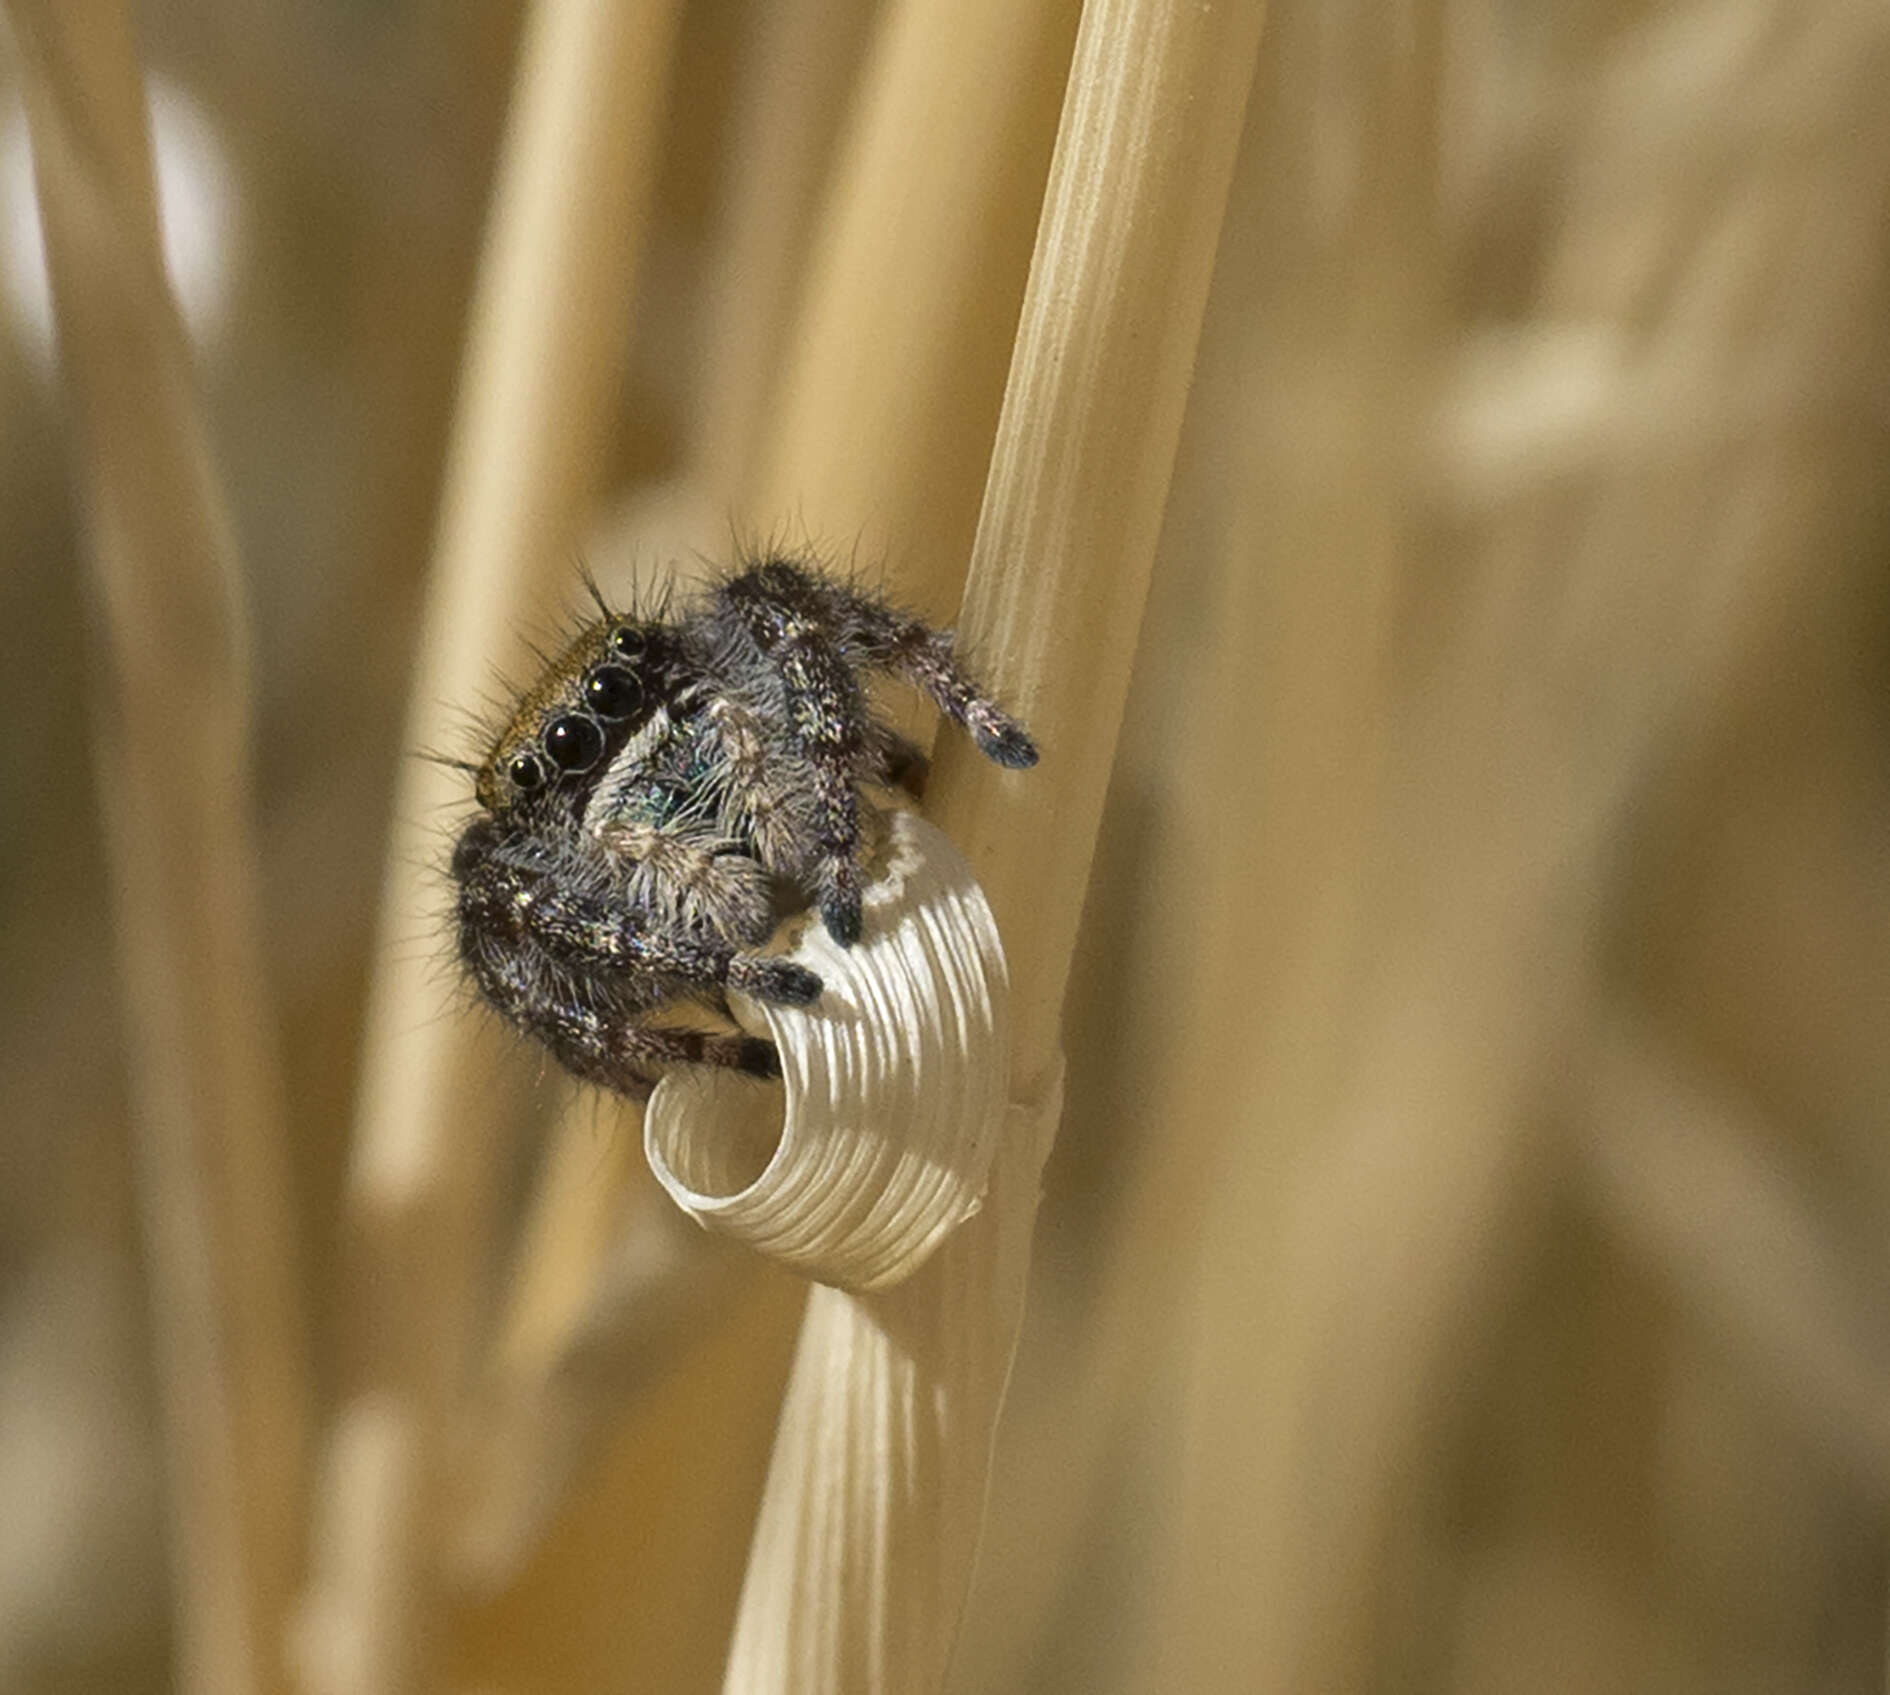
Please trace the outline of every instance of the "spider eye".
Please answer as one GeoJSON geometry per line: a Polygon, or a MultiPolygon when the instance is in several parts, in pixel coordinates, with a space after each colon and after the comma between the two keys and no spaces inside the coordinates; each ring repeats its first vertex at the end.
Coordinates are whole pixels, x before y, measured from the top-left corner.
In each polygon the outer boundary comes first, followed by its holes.
{"type": "Polygon", "coordinates": [[[603,719],[613,720],[629,717],[642,706],[644,693],[641,683],[633,672],[614,666],[604,666],[592,672],[584,684],[585,703],[603,719]]]}
{"type": "Polygon", "coordinates": [[[535,754],[523,753],[512,758],[507,768],[508,777],[515,788],[522,791],[528,791],[537,788],[544,781],[544,771],[541,763],[535,754]]]}
{"type": "Polygon", "coordinates": [[[551,760],[564,772],[576,772],[588,769],[600,757],[604,745],[602,732],[594,720],[584,716],[572,714],[554,719],[544,733],[544,747],[551,760]]]}
{"type": "Polygon", "coordinates": [[[648,647],[643,632],[634,626],[620,626],[611,634],[610,643],[612,651],[619,657],[633,661],[643,658],[648,647]]]}

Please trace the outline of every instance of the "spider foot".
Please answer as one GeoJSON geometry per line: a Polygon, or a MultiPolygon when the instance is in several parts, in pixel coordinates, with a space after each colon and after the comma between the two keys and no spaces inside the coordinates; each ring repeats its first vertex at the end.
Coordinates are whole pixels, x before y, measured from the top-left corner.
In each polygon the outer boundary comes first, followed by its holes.
{"type": "Polygon", "coordinates": [[[967,725],[979,750],[998,765],[1012,769],[1024,769],[1037,765],[1039,753],[1033,740],[1019,723],[988,703],[979,702],[967,711],[967,725]]]}
{"type": "Polygon", "coordinates": [[[844,947],[850,947],[859,941],[863,927],[861,895],[856,887],[835,891],[821,902],[822,922],[835,942],[844,947]]]}
{"type": "Polygon", "coordinates": [[[731,988],[771,1003],[796,1006],[810,1005],[819,998],[824,985],[818,974],[790,960],[775,957],[761,958],[740,955],[731,963],[727,981],[731,988]]]}

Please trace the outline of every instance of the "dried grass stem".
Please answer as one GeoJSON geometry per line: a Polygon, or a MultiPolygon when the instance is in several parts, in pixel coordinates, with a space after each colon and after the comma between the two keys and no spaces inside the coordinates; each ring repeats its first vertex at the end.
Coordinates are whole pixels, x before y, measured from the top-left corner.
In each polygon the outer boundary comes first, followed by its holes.
{"type": "Polygon", "coordinates": [[[278,1632],[301,1555],[308,1404],[304,1340],[294,1276],[283,1100],[263,942],[249,775],[247,632],[235,544],[160,247],[142,86],[127,13],[113,2],[74,7],[17,0],[9,8],[18,46],[63,366],[72,407],[92,568],[104,615],[105,665],[94,681],[96,763],[111,868],[129,1033],[130,1083],[167,1451],[180,1689],[223,1694],[284,1687],[278,1632]]]}

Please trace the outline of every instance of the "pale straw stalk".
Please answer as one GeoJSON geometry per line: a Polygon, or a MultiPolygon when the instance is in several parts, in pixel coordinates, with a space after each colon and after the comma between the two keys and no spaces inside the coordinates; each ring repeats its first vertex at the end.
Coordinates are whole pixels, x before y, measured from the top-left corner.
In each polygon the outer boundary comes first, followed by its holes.
{"type": "Polygon", "coordinates": [[[300,1560],[308,1411],[304,1338],[294,1280],[284,1114],[263,942],[249,779],[247,634],[236,550],[181,325],[160,254],[143,90],[126,9],[109,0],[74,7],[17,0],[10,7],[32,140],[62,365],[71,401],[94,583],[103,616],[105,663],[94,679],[95,745],[126,995],[131,1091],[167,1453],[179,1689],[228,1695],[285,1688],[279,1633],[300,1560]]]}
{"type": "MultiPolygon", "coordinates": [[[[773,526],[790,547],[808,535],[875,575],[882,561],[894,597],[935,613],[957,598],[997,415],[1077,14],[1070,0],[954,6],[903,0],[876,14],[794,5],[770,12],[750,47],[718,265],[719,284],[682,488],[657,505],[634,501],[620,551],[638,552],[667,518],[773,526]],[[837,101],[841,71],[864,59],[853,109],[840,127],[822,106],[837,101]],[[832,175],[824,209],[814,218],[821,169],[832,175]],[[873,24],[867,51],[846,32],[873,24]],[[811,240],[795,230],[794,218],[816,223],[811,240]]],[[[593,1099],[575,1100],[555,1130],[551,1172],[596,1171],[596,1181],[555,1181],[540,1189],[513,1282],[497,1367],[474,1439],[480,1454],[464,1552],[471,1568],[495,1576],[528,1552],[560,1483],[621,1405],[600,1391],[605,1380],[647,1382],[656,1361],[638,1351],[682,1339],[677,1314],[708,1325],[730,1295],[779,1301],[781,1292],[744,1277],[698,1233],[655,1230],[632,1173],[596,1153],[599,1135],[633,1138],[625,1121],[601,1131],[593,1099]],[[624,1302],[614,1266],[637,1265],[641,1303],[624,1302]]],[[[666,1509],[739,1530],[749,1506],[710,1467],[671,1483],[698,1498],[666,1509]]],[[[715,1416],[736,1421],[745,1398],[775,1393],[773,1378],[726,1387],[715,1416]]]]}
{"type": "MultiPolygon", "coordinates": [[[[645,221],[678,8],[672,2],[626,7],[603,0],[542,0],[528,23],[475,303],[408,725],[409,749],[451,750],[462,731],[451,714],[487,693],[494,657],[520,659],[520,614],[568,584],[573,547],[596,491],[645,221]]],[[[442,904],[440,822],[465,804],[464,777],[413,758],[402,768],[383,910],[383,948],[370,995],[362,1090],[349,1191],[356,1374],[330,1466],[337,1520],[317,1533],[315,1583],[302,1637],[308,1685],[351,1694],[427,1688],[436,1673],[444,1445],[450,1401],[467,1363],[496,1137],[508,1096],[492,1087],[476,1028],[432,952],[412,945],[442,904]]]]}
{"type": "Polygon", "coordinates": [[[802,309],[781,358],[772,437],[740,510],[785,518],[829,546],[855,549],[866,564],[887,560],[903,594],[923,606],[950,606],[961,586],[1026,274],[1077,12],[1072,0],[974,0],[957,5],[901,0],[882,13],[836,171],[834,189],[808,259],[802,309]]]}
{"type": "Polygon", "coordinates": [[[977,868],[1012,962],[1011,1056],[1001,1136],[982,1210],[906,1281],[881,1295],[821,1289],[810,1306],[756,1535],[725,1686],[729,1691],[933,1690],[943,1681],[975,1549],[992,1438],[1021,1311],[1040,1169],[1058,1118],[1061,1066],[1057,1033],[1063,994],[1260,30],[1259,7],[1125,3],[1088,6],[1081,28],[971,570],[964,625],[999,696],[1017,703],[1047,751],[1043,768],[1024,777],[993,771],[951,739],[942,743],[928,810],[977,868]]]}

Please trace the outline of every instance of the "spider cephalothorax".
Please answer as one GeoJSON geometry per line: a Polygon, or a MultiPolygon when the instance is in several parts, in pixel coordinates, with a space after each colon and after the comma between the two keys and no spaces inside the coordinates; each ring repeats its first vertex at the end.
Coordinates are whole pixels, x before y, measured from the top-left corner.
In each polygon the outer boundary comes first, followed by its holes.
{"type": "Polygon", "coordinates": [[[453,858],[460,952],[487,1002],[580,1077],[640,1099],[669,1064],[694,1062],[777,1076],[778,1058],[769,1042],[649,1016],[678,1002],[717,1006],[728,987],[776,1003],[808,1005],[822,992],[819,977],[795,963],[755,952],[786,913],[815,902],[832,937],[849,946],[861,933],[861,784],[891,782],[924,764],[920,753],[872,714],[861,676],[875,670],[898,674],[924,691],[1000,765],[1029,767],[1038,755],[1025,730],[974,688],[955,658],[950,637],[806,566],[775,558],[724,581],[674,617],[605,614],[576,637],[523,697],[475,777],[479,811],[461,833],[453,858]]]}

